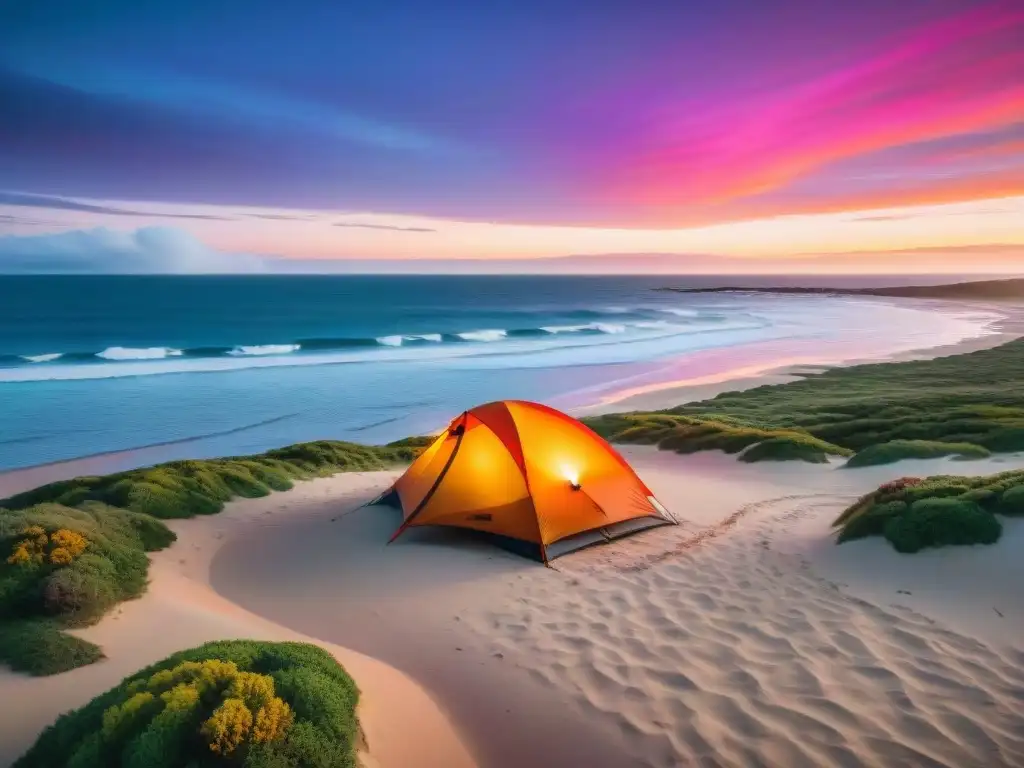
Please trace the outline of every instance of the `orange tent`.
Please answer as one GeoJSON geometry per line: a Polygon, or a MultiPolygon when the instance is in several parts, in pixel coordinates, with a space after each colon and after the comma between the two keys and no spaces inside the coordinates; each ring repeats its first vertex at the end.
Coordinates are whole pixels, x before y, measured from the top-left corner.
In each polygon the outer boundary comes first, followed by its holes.
{"type": "Polygon", "coordinates": [[[576,548],[648,527],[676,522],[626,462],[606,441],[577,420],[547,406],[522,401],[500,401],[479,406],[460,415],[417,459],[381,500],[402,508],[404,520],[392,540],[411,526],[452,526],[492,533],[513,549],[545,561],[576,548]]]}

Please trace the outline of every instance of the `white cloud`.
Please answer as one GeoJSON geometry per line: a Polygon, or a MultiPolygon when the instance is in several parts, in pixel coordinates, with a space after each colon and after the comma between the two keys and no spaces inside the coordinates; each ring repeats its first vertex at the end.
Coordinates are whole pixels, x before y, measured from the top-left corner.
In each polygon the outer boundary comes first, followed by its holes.
{"type": "Polygon", "coordinates": [[[40,235],[12,235],[0,237],[0,273],[87,273],[110,274],[193,274],[262,272],[267,270],[267,259],[249,255],[223,253],[210,248],[187,232],[175,228],[152,226],[129,231],[114,230],[103,227],[40,235]]]}

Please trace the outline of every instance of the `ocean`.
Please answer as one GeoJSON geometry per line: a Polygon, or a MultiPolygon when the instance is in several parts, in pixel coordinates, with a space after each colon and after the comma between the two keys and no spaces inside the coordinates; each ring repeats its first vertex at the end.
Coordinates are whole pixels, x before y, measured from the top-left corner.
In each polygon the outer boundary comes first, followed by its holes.
{"type": "Polygon", "coordinates": [[[567,409],[581,408],[668,382],[719,376],[774,361],[839,362],[946,344],[983,334],[994,317],[981,311],[934,311],[931,304],[859,298],[741,294],[682,294],[653,290],[666,285],[697,287],[736,282],[727,278],[440,276],[0,276],[0,470],[160,445],[159,459],[250,453],[297,441],[326,438],[381,442],[435,430],[469,406],[500,398],[534,399],[567,409]]]}

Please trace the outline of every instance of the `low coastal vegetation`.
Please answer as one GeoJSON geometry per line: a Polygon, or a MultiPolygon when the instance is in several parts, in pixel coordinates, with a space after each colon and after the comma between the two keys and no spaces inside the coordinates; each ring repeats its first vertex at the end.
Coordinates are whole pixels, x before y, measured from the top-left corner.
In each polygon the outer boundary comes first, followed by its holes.
{"type": "Polygon", "coordinates": [[[929,440],[892,440],[880,444],[868,446],[859,451],[847,461],[846,466],[853,467],[880,465],[906,459],[929,459],[950,456],[964,460],[989,457],[991,453],[986,447],[965,442],[944,442],[929,440]]]}
{"type": "Polygon", "coordinates": [[[103,655],[97,646],[61,630],[92,624],[116,603],[138,596],[145,589],[148,564],[146,552],[167,547],[176,537],[165,525],[150,516],[88,500],[75,508],[46,502],[20,510],[0,510],[0,634],[0,660],[17,670],[39,675],[52,674],[96,661],[103,655]]]}
{"type": "Polygon", "coordinates": [[[239,766],[246,768],[355,767],[360,734],[356,713],[359,693],[353,680],[328,652],[309,644],[222,640],[178,653],[135,674],[81,708],[62,716],[41,734],[33,747],[15,763],[15,768],[171,768],[239,766]]]}
{"type": "Polygon", "coordinates": [[[871,536],[884,536],[898,552],[912,553],[925,548],[952,545],[991,544],[1000,538],[1003,528],[999,516],[1024,517],[1024,470],[1015,470],[984,477],[940,476],[921,478],[907,477],[887,483],[863,497],[843,512],[833,523],[838,532],[839,543],[871,536]]]}
{"type": "Polygon", "coordinates": [[[850,456],[853,451],[821,440],[805,432],[793,429],[764,427],[726,416],[719,418],[680,414],[664,411],[611,414],[585,419],[586,424],[611,442],[657,445],[661,449],[686,454],[709,450],[720,450],[729,454],[737,454],[740,460],[749,462],[796,459],[816,463],[826,463],[829,455],[850,456]]]}
{"type": "Polygon", "coordinates": [[[661,411],[612,414],[584,419],[588,425],[613,442],[652,444],[681,453],[719,449],[749,461],[788,459],[821,462],[829,456],[850,456],[848,467],[892,462],[903,458],[927,458],[949,455],[965,459],[983,457],[990,453],[1024,451],[1024,340],[1016,340],[991,349],[927,360],[860,365],[811,374],[792,382],[721,394],[714,398],[661,411]]]}
{"type": "Polygon", "coordinates": [[[102,659],[101,649],[63,630],[91,625],[118,602],[140,596],[146,587],[149,552],[166,548],[176,537],[161,520],[217,513],[233,497],[257,497],[292,487],[293,481],[345,471],[380,470],[410,461],[430,438],[413,438],[384,446],[369,446],[331,441],[298,444],[256,455],[223,459],[179,461],[100,477],[84,477],[53,483],[0,501],[0,661],[19,671],[37,675],[54,674],[102,659]]]}
{"type": "Polygon", "coordinates": [[[412,460],[431,438],[410,438],[383,446],[374,446],[335,441],[320,441],[297,444],[255,455],[218,459],[174,461],[150,467],[96,477],[81,477],[45,485],[0,501],[0,509],[19,510],[43,503],[54,503],[73,508],[87,501],[95,501],[164,519],[185,518],[219,512],[226,501],[234,497],[252,498],[291,488],[294,481],[349,471],[383,470],[412,460]]]}

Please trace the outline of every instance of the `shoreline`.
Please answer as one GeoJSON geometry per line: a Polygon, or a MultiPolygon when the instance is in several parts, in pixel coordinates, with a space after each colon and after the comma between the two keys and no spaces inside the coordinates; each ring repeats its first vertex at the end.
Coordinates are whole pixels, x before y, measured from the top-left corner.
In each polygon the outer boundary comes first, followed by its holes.
{"type": "MultiPolygon", "coordinates": [[[[551,398],[551,403],[577,417],[629,410],[657,410],[711,398],[725,391],[739,391],[765,385],[786,383],[800,377],[803,373],[867,363],[896,362],[960,354],[997,346],[1024,335],[1024,305],[926,299],[884,299],[888,303],[917,306],[928,305],[934,310],[967,311],[998,315],[988,323],[991,332],[951,343],[922,347],[869,357],[845,356],[830,360],[827,354],[812,353],[799,357],[789,356],[780,366],[777,346],[771,342],[756,342],[748,346],[760,349],[767,359],[761,362],[730,367],[695,377],[669,374],[666,380],[635,387],[613,389],[592,402],[580,404],[580,390],[551,398]]],[[[94,454],[31,466],[0,470],[0,498],[52,482],[80,476],[108,474],[186,457],[178,448],[206,438],[192,438],[94,454]]],[[[736,348],[725,347],[702,351],[667,362],[669,368],[680,366],[690,367],[708,360],[713,367],[717,358],[727,359],[736,348]]]]}
{"type": "MultiPolygon", "coordinates": [[[[810,354],[790,357],[780,364],[777,359],[694,377],[683,377],[612,391],[603,396],[596,402],[572,408],[574,415],[598,415],[628,410],[661,410],[684,404],[710,399],[724,392],[740,391],[766,385],[781,384],[800,378],[807,373],[817,373],[827,369],[867,364],[910,361],[962,354],[992,348],[1024,336],[1024,303],[998,303],[937,299],[890,299],[883,297],[866,297],[884,300],[899,306],[925,306],[940,312],[944,310],[973,311],[998,315],[987,324],[988,332],[954,342],[897,351],[876,356],[842,356],[832,359],[820,354],[810,354]]],[[[726,349],[710,351],[722,354],[726,349]]]]}

